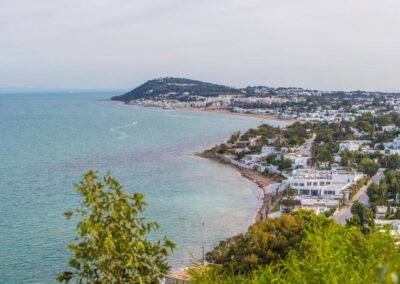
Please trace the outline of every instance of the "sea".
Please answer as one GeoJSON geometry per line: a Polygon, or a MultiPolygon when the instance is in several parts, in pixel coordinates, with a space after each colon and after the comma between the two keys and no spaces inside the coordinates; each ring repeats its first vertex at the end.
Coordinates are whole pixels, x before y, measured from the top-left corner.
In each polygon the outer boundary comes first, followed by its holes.
{"type": "Polygon", "coordinates": [[[68,260],[71,256],[66,246],[74,241],[76,221],[64,219],[63,212],[79,207],[80,198],[73,188],[73,184],[79,182],[88,169],[98,170],[100,176],[110,171],[112,176],[119,180],[127,193],[143,192],[148,205],[144,213],[145,219],[159,222],[160,229],[150,237],[156,239],[166,236],[177,244],[177,248],[168,259],[172,269],[178,269],[200,259],[202,255],[202,247],[208,251],[221,240],[244,231],[252,224],[261,200],[261,192],[255,184],[242,177],[232,168],[192,155],[227,140],[233,131],[243,131],[263,123],[285,127],[285,122],[232,115],[128,106],[108,100],[115,92],[94,93],[38,93],[0,94],[0,283],[55,283],[57,274],[68,269],[68,260]]]}

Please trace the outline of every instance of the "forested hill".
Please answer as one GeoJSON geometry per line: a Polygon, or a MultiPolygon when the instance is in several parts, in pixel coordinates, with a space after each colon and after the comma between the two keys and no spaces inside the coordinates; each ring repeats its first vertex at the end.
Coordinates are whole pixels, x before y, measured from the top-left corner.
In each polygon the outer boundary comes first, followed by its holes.
{"type": "Polygon", "coordinates": [[[176,78],[169,77],[165,78],[155,79],[148,81],[129,92],[120,96],[111,97],[112,100],[127,102],[138,99],[145,98],[149,98],[153,99],[160,98],[167,96],[170,98],[177,98],[181,100],[190,99],[194,96],[210,97],[214,96],[230,94],[239,94],[242,90],[234,88],[200,81],[181,78],[176,78]]]}

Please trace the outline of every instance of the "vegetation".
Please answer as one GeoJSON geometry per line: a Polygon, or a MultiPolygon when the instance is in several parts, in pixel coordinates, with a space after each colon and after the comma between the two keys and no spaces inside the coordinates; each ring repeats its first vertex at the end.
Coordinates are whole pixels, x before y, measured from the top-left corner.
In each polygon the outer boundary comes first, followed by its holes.
{"type": "Polygon", "coordinates": [[[296,192],[294,189],[289,186],[283,191],[282,199],[280,203],[284,208],[284,212],[286,213],[290,213],[294,211],[296,205],[300,205],[298,200],[295,200],[296,192]]]}
{"type": "Polygon", "coordinates": [[[120,96],[116,96],[111,98],[113,100],[128,102],[132,100],[144,98],[149,98],[154,99],[161,98],[167,94],[170,94],[169,98],[174,99],[178,99],[182,101],[189,101],[194,96],[210,97],[227,94],[240,94],[240,90],[225,86],[182,78],[177,78],[167,77],[165,78],[149,80],[126,94],[120,96]]]}
{"type": "Polygon", "coordinates": [[[379,168],[379,165],[369,158],[365,158],[361,160],[358,166],[358,170],[370,177],[374,176],[377,172],[379,168]]]}
{"type": "Polygon", "coordinates": [[[73,211],[66,212],[65,216],[69,219],[73,216],[81,217],[77,224],[77,243],[70,244],[69,248],[74,256],[68,261],[73,270],[64,272],[58,275],[57,280],[61,282],[74,280],[78,283],[156,283],[169,269],[165,258],[176,246],[167,239],[160,241],[152,242],[148,240],[148,234],[158,228],[157,222],[145,222],[141,214],[146,205],[141,194],[127,195],[123,190],[122,186],[108,174],[104,178],[103,183],[93,171],[88,171],[81,182],[75,185],[75,189],[83,198],[80,208],[73,211]]]}
{"type": "MultiPolygon", "coordinates": [[[[236,263],[232,263],[229,257],[222,259],[214,266],[209,269],[194,274],[194,283],[346,283],[398,283],[400,267],[400,251],[394,240],[389,233],[372,229],[368,234],[364,234],[360,231],[358,226],[346,226],[336,223],[322,215],[317,216],[311,213],[299,211],[293,216],[284,215],[277,219],[267,219],[260,225],[262,233],[256,235],[252,226],[247,233],[249,242],[234,242],[226,245],[226,249],[222,250],[222,255],[236,258],[236,253],[228,254],[224,252],[249,252],[242,257],[252,258],[252,253],[258,246],[264,245],[273,239],[273,246],[267,246],[266,253],[273,249],[274,258],[269,258],[267,263],[259,260],[261,255],[257,255],[256,261],[251,263],[244,272],[236,269],[236,263]],[[274,224],[284,223],[289,217],[291,226],[285,226],[284,234],[280,231],[273,233],[274,224]],[[289,235],[291,242],[286,242],[289,235]],[[292,224],[293,220],[296,224],[292,224]],[[254,238],[255,242],[251,242],[254,238]]],[[[262,260],[267,259],[262,254],[262,260]]]]}
{"type": "Polygon", "coordinates": [[[275,262],[286,255],[289,249],[299,243],[302,237],[304,222],[299,216],[285,215],[280,218],[274,219],[268,219],[256,223],[249,228],[248,233],[240,234],[225,241],[221,241],[212,251],[207,253],[206,257],[207,261],[217,264],[221,264],[225,273],[246,274],[254,270],[260,266],[275,262]]]}
{"type": "MultiPolygon", "coordinates": [[[[385,206],[392,207],[392,209],[397,209],[396,213],[400,208],[400,172],[394,170],[390,170],[385,173],[384,179],[383,177],[379,184],[372,184],[368,187],[367,192],[370,202],[373,208],[377,206],[385,206]]],[[[392,214],[389,210],[387,218],[392,214]]]]}
{"type": "Polygon", "coordinates": [[[374,228],[374,217],[373,212],[364,205],[358,201],[355,201],[351,209],[352,216],[351,218],[347,220],[347,225],[351,226],[355,226],[359,228],[362,233],[367,234],[374,228]]]}

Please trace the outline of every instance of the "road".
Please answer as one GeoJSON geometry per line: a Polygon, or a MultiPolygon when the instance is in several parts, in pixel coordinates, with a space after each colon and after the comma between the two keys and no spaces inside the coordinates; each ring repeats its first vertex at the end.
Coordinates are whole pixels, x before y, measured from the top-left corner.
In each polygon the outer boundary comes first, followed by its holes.
{"type": "Polygon", "coordinates": [[[301,156],[310,157],[311,157],[311,148],[314,141],[316,137],[316,136],[314,133],[313,136],[305,141],[299,148],[298,146],[298,152],[301,156]]]}
{"type": "Polygon", "coordinates": [[[379,170],[377,174],[372,177],[368,184],[360,189],[353,197],[351,201],[350,201],[343,207],[334,215],[334,220],[339,223],[344,224],[346,224],[346,220],[350,218],[351,218],[352,214],[351,213],[351,208],[353,204],[356,200],[367,206],[369,205],[369,199],[367,194],[366,191],[368,187],[372,182],[377,183],[381,180],[384,175],[383,170],[379,170]]]}

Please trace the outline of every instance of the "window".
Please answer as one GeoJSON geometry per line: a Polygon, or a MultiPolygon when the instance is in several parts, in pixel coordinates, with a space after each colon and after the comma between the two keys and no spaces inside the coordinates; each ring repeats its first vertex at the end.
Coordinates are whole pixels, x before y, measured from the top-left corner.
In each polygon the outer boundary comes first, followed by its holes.
{"type": "Polygon", "coordinates": [[[303,195],[309,195],[310,194],[310,190],[306,189],[302,189],[301,191],[300,189],[300,194],[303,195]]]}
{"type": "Polygon", "coordinates": [[[318,182],[313,182],[313,186],[318,186],[318,182]]]}
{"type": "Polygon", "coordinates": [[[293,183],[293,186],[298,186],[298,183],[293,183]]]}
{"type": "Polygon", "coordinates": [[[298,185],[304,187],[304,183],[301,183],[298,185]]]}
{"type": "Polygon", "coordinates": [[[320,186],[324,186],[325,184],[325,182],[321,181],[320,184],[320,186]]]}
{"type": "Polygon", "coordinates": [[[313,183],[309,181],[308,183],[307,181],[307,186],[311,186],[312,184],[313,183]]]}

